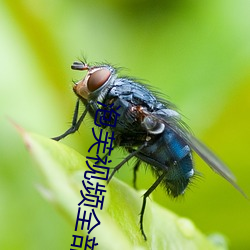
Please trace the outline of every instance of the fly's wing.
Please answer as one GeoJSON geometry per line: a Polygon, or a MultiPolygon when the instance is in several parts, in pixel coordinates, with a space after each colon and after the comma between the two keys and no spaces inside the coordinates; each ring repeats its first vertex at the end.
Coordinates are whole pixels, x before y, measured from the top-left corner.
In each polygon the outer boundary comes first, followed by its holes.
{"type": "Polygon", "coordinates": [[[172,130],[183,140],[211,167],[214,171],[220,175],[235,187],[241,194],[247,198],[248,198],[241,188],[237,185],[235,176],[233,174],[225,164],[209,149],[201,142],[191,134],[182,122],[178,116],[165,115],[153,113],[152,116],[167,127],[168,127],[172,130]]]}
{"type": "Polygon", "coordinates": [[[241,188],[237,185],[235,176],[233,174],[225,164],[209,149],[201,142],[196,138],[190,134],[186,134],[186,135],[182,137],[193,150],[210,166],[213,170],[224,178],[236,188],[241,194],[247,198],[248,198],[241,188]]]}
{"type": "Polygon", "coordinates": [[[178,126],[170,126],[172,130],[178,134],[205,162],[217,173],[227,180],[230,183],[244,196],[248,198],[241,188],[237,185],[235,176],[233,174],[225,164],[209,149],[201,142],[187,131],[186,129],[181,126],[176,125],[178,126]]]}

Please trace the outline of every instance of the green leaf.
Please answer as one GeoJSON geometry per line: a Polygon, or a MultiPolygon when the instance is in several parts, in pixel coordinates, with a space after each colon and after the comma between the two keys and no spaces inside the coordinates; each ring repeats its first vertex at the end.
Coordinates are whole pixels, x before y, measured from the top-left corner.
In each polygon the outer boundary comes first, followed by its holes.
{"type": "MultiPolygon", "coordinates": [[[[138,249],[198,249],[226,249],[226,244],[214,244],[203,234],[197,229],[193,222],[186,218],[182,218],[152,201],[152,199],[148,199],[144,219],[144,227],[148,240],[144,241],[139,228],[139,214],[141,207],[142,201],[141,197],[144,192],[135,190],[115,178],[113,178],[109,185],[106,186],[106,192],[103,210],[95,209],[97,216],[101,223],[91,232],[90,236],[95,237],[99,245],[95,249],[119,250],[138,249]]],[[[26,132],[18,128],[30,153],[35,160],[44,177],[44,184],[37,187],[47,201],[51,202],[63,215],[69,222],[72,228],[72,233],[74,231],[78,208],[78,204],[81,200],[80,190],[83,190],[82,181],[84,178],[84,171],[87,170],[85,159],[81,154],[59,142],[34,134],[26,132]]],[[[86,231],[82,232],[78,230],[78,234],[86,235],[86,231]]],[[[84,206],[84,210],[90,211],[89,207],[84,206]]],[[[107,184],[103,182],[100,184],[107,184]]]]}

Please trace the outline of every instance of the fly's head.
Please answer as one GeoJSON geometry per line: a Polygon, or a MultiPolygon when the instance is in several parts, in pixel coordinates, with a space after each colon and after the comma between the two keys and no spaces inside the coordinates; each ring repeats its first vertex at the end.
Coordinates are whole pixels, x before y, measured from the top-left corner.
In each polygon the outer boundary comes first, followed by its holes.
{"type": "Polygon", "coordinates": [[[87,72],[86,76],[81,80],[74,85],[73,89],[76,95],[82,99],[88,100],[91,99],[95,98],[99,101],[102,101],[103,96],[105,96],[105,87],[109,85],[109,84],[113,82],[114,78],[116,78],[116,73],[114,68],[108,65],[93,66],[89,66],[88,64],[81,62],[74,62],[71,67],[72,69],[77,70],[86,70],[87,72]]]}

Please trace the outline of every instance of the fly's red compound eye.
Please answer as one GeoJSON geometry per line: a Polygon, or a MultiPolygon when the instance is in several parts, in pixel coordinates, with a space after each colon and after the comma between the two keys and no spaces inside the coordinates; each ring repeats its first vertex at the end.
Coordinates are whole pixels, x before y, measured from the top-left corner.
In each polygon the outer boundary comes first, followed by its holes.
{"type": "Polygon", "coordinates": [[[89,91],[92,92],[96,90],[102,86],[108,79],[109,78],[111,73],[109,69],[103,68],[104,69],[100,69],[94,72],[90,75],[88,80],[87,85],[89,91]]]}

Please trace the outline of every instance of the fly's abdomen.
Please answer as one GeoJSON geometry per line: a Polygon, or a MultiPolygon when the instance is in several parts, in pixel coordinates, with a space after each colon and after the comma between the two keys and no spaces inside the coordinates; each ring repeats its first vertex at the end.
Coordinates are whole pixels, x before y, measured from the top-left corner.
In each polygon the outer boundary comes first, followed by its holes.
{"type": "Polygon", "coordinates": [[[168,145],[167,146],[168,150],[167,150],[170,155],[170,160],[167,164],[168,166],[168,170],[166,176],[164,180],[164,184],[169,194],[175,197],[181,194],[183,194],[188,185],[190,181],[190,178],[194,175],[193,162],[190,147],[173,132],[170,129],[169,132],[166,128],[164,135],[168,145]]]}
{"type": "Polygon", "coordinates": [[[188,154],[188,155],[178,162],[175,162],[172,166],[171,164],[166,175],[166,177],[163,181],[163,183],[169,195],[176,197],[184,193],[185,190],[190,182],[190,178],[192,177],[194,173],[193,166],[192,158],[191,154],[188,154]]]}
{"type": "Polygon", "coordinates": [[[159,176],[165,172],[165,178],[163,179],[163,183],[167,191],[170,195],[175,197],[183,193],[190,182],[190,178],[194,175],[193,162],[190,147],[182,140],[171,130],[165,129],[163,133],[160,136],[159,134],[157,139],[153,139],[153,142],[142,150],[142,154],[138,154],[138,158],[146,162],[152,166],[154,171],[157,176],[159,176]]]}

